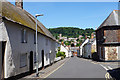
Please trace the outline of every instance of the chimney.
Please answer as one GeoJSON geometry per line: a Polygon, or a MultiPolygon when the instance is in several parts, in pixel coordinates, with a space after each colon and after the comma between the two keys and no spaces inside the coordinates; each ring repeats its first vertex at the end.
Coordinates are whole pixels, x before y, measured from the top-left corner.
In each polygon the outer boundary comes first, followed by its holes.
{"type": "Polygon", "coordinates": [[[23,0],[16,0],[15,3],[16,7],[23,9],[23,0]]]}
{"type": "Polygon", "coordinates": [[[94,33],[91,34],[91,39],[95,38],[94,37],[94,33]]]}
{"type": "Polygon", "coordinates": [[[85,37],[86,40],[88,38],[86,34],[85,37]]]}

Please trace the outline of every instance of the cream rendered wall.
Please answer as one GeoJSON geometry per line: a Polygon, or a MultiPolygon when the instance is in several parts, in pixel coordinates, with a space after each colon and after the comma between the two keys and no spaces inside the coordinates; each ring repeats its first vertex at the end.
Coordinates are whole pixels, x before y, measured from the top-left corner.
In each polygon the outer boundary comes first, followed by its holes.
{"type": "MultiPolygon", "coordinates": [[[[5,73],[5,78],[16,75],[22,73],[29,71],[29,61],[30,51],[33,51],[33,55],[36,51],[34,42],[34,33],[36,32],[28,28],[12,22],[5,20],[4,19],[5,25],[4,29],[5,28],[7,29],[3,31],[8,31],[5,33],[8,33],[7,44],[5,56],[6,56],[5,60],[6,66],[5,64],[6,68],[5,73]],[[27,66],[22,68],[20,68],[20,54],[24,54],[27,53],[27,66]],[[21,43],[21,29],[23,29],[23,28],[27,30],[27,37],[28,35],[27,43],[21,43]]],[[[38,33],[38,46],[39,62],[39,69],[42,65],[42,61],[41,63],[42,60],[41,55],[41,51],[44,50],[44,64],[47,65],[49,64],[49,59],[47,62],[46,59],[46,54],[50,54],[49,53],[51,49],[52,53],[50,55],[51,60],[54,61],[55,55],[54,57],[55,53],[55,45],[54,45],[56,42],[49,38],[38,33]],[[46,39],[48,39],[48,45],[46,45],[46,39]]],[[[34,65],[34,70],[35,68],[35,63],[34,65]]],[[[34,54],[33,57],[34,59],[34,54]]]]}
{"type": "Polygon", "coordinates": [[[6,29],[5,25],[3,21],[0,25],[0,41],[7,41],[6,44],[6,48],[4,58],[4,70],[5,74],[4,77],[7,78],[8,74],[10,76],[14,74],[14,64],[12,60],[13,56],[12,58],[12,52],[10,43],[8,35],[7,28],[6,29]],[[9,67],[7,66],[12,65],[9,67]],[[7,54],[8,53],[10,54],[7,54]],[[8,68],[7,69],[7,67],[8,67],[8,68]]]}

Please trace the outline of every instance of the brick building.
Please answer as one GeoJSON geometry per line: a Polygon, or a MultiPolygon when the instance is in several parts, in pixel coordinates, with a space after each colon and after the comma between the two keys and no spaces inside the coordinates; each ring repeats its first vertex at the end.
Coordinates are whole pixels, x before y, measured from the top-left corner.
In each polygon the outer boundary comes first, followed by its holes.
{"type": "Polygon", "coordinates": [[[120,51],[120,11],[118,10],[113,10],[113,11],[107,18],[100,26],[96,31],[97,48],[98,56],[100,60],[108,61],[119,60],[120,58],[120,53],[119,55],[120,51]]]}

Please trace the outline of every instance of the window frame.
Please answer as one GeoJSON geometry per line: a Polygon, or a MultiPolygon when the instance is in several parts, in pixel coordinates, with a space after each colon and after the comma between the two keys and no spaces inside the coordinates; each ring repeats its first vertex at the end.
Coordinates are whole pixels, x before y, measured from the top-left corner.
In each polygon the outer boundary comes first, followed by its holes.
{"type": "Polygon", "coordinates": [[[27,65],[27,53],[23,54],[20,54],[20,68],[26,67],[27,65]],[[26,62],[23,64],[22,64],[25,60],[26,62]],[[23,56],[24,56],[24,57],[23,58],[23,56]],[[21,59],[21,57],[22,57],[22,58],[21,59]],[[24,60],[24,58],[25,58],[25,59],[24,60]],[[21,62],[22,62],[22,63],[21,64],[21,62]]]}
{"type": "Polygon", "coordinates": [[[27,43],[27,39],[28,41],[27,37],[28,39],[27,30],[23,28],[22,30],[21,28],[21,43],[27,43]]]}

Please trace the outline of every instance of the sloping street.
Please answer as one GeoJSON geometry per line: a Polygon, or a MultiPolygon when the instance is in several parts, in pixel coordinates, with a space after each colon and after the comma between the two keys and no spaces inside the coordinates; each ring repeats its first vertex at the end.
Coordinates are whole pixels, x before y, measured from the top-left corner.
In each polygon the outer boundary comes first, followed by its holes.
{"type": "Polygon", "coordinates": [[[105,75],[107,72],[105,69],[98,64],[94,64],[91,62],[81,58],[75,57],[70,58],[61,68],[60,68],[54,72],[54,73],[47,77],[48,78],[105,78],[105,75]]]}

